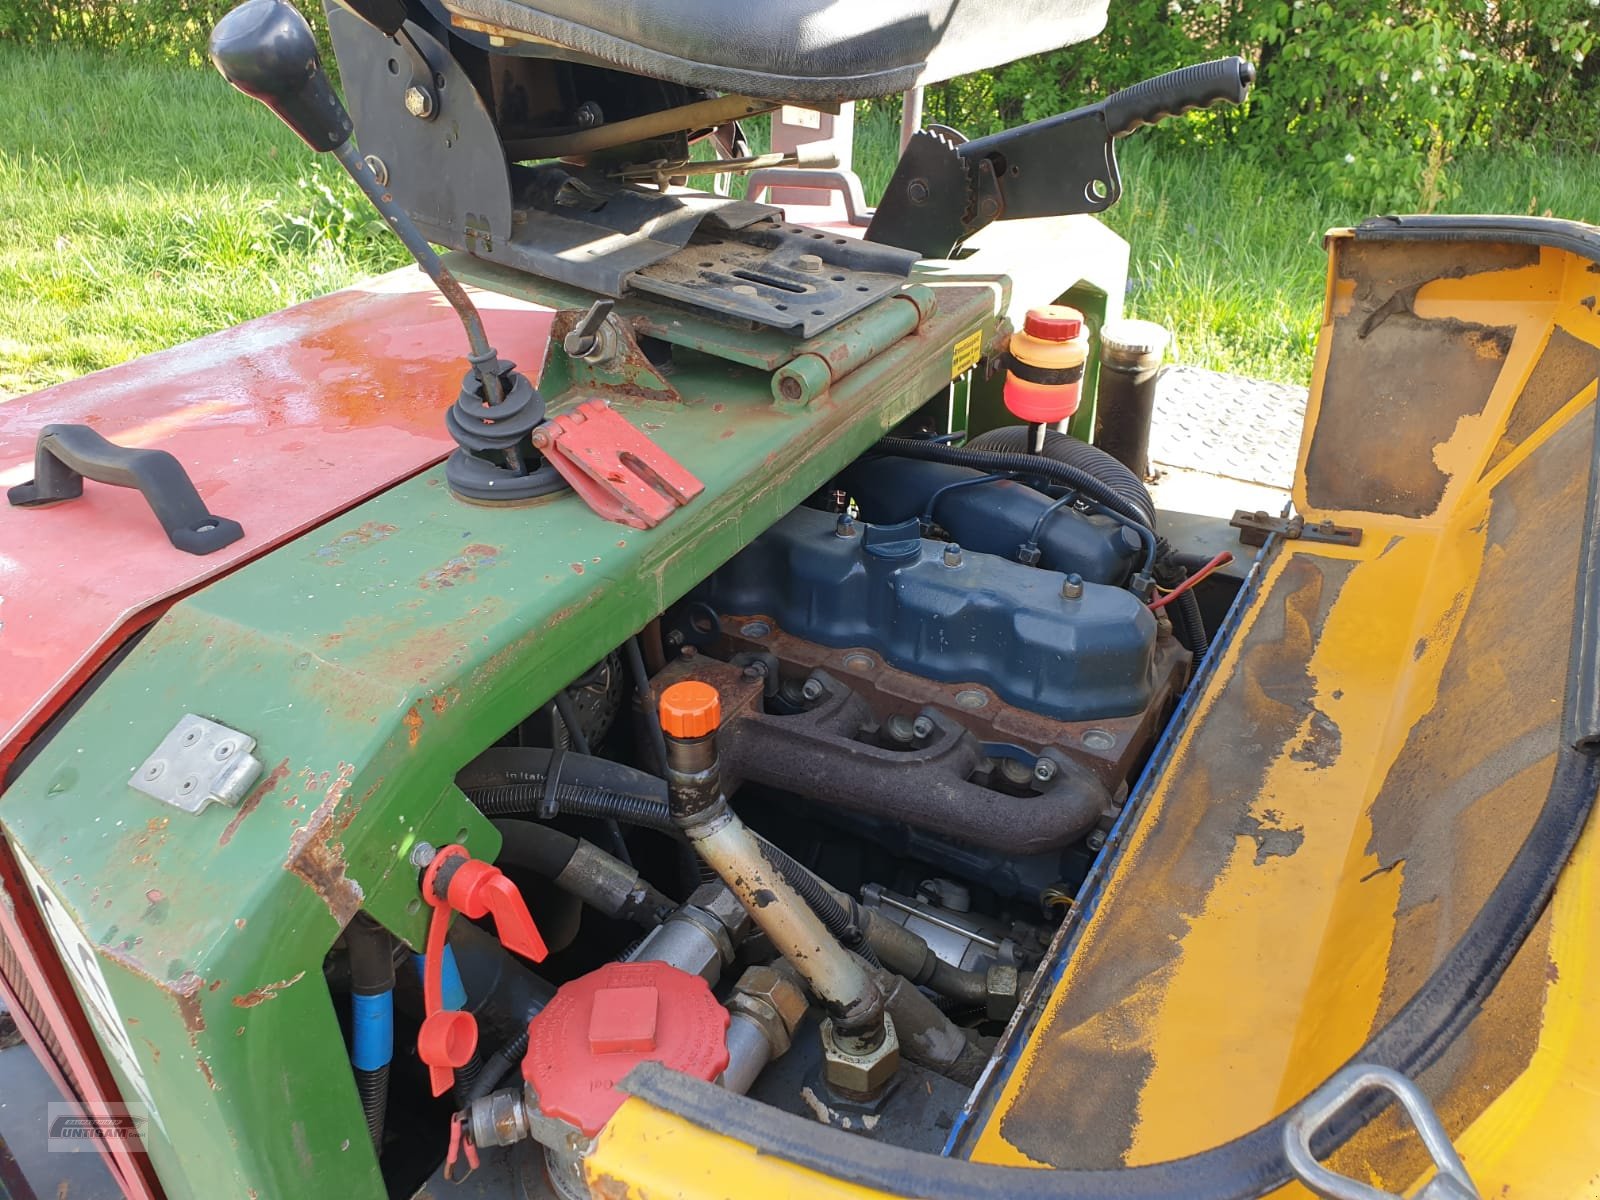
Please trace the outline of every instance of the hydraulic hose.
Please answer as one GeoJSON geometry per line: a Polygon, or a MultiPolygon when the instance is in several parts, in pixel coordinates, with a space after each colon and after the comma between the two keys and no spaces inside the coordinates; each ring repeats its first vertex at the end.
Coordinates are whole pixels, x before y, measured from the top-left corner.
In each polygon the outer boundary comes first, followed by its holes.
{"type": "Polygon", "coordinates": [[[385,1124],[390,1066],[393,1051],[394,993],[395,979],[392,936],[380,925],[364,913],[358,913],[346,930],[351,979],[352,1023],[351,1065],[366,1122],[375,1149],[381,1151],[385,1124]]]}
{"type": "Polygon", "coordinates": [[[667,809],[666,784],[659,778],[609,760],[564,751],[521,747],[496,747],[480,756],[460,772],[457,782],[475,806],[489,816],[533,815],[546,820],[560,813],[610,820],[671,832],[676,831],[667,809]]]}
{"type": "Polygon", "coordinates": [[[762,854],[806,904],[821,920],[830,933],[844,945],[877,969],[882,965],[851,910],[856,906],[845,897],[843,903],[822,880],[774,844],[756,834],[756,839],[762,854]]]}
{"type": "MultiPolygon", "coordinates": [[[[1048,430],[1040,455],[1087,472],[1114,491],[1143,514],[1142,523],[1153,530],[1156,522],[1156,506],[1144,482],[1124,464],[1103,450],[1058,430],[1048,430]]],[[[1020,425],[996,427],[966,442],[965,449],[1028,454],[1028,428],[1020,425]]]]}
{"type": "Polygon", "coordinates": [[[641,878],[639,871],[590,843],[547,826],[524,820],[494,820],[494,824],[502,836],[501,860],[521,866],[554,882],[556,886],[608,916],[629,920],[650,929],[659,924],[677,907],[671,899],[641,878]]]}

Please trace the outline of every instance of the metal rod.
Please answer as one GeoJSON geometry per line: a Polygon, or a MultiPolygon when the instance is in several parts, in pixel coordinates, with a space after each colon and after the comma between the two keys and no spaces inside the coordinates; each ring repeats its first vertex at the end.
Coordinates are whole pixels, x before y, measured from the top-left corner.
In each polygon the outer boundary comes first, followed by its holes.
{"type": "Polygon", "coordinates": [[[481,379],[485,404],[493,408],[503,402],[503,389],[495,366],[499,357],[489,342],[479,313],[459,282],[442,262],[435,251],[390,193],[379,182],[352,140],[347,140],[333,151],[336,157],[415,259],[419,267],[432,281],[456,312],[464,327],[470,348],[469,358],[481,379]]]}
{"type": "Polygon", "coordinates": [[[913,136],[922,127],[924,90],[921,86],[907,90],[903,95],[903,107],[900,138],[900,147],[902,154],[913,136]]]}
{"type": "Polygon", "coordinates": [[[578,155],[680,131],[721,125],[729,121],[772,111],[781,106],[776,102],[734,95],[714,98],[572,133],[546,137],[507,140],[504,145],[507,156],[514,160],[555,158],[578,155]]]}

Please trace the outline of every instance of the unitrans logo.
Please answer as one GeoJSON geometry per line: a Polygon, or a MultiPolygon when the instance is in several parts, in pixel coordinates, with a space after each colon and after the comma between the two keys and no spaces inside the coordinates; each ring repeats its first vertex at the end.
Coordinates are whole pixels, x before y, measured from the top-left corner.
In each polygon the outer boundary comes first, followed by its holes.
{"type": "Polygon", "coordinates": [[[149,1120],[145,1106],[134,1104],[95,1104],[83,1106],[65,1103],[50,1103],[47,1107],[47,1149],[52,1152],[96,1151],[100,1144],[118,1144],[129,1150],[141,1151],[149,1120]]]}

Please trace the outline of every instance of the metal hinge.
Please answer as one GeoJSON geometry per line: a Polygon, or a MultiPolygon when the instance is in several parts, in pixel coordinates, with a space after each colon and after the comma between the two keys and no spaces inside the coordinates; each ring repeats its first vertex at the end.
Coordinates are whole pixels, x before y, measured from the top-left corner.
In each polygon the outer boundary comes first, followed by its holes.
{"type": "Polygon", "coordinates": [[[192,814],[212,803],[233,807],[238,805],[262,772],[262,763],[252,753],[257,743],[254,737],[194,714],[186,714],[163,739],[154,752],[135,770],[129,782],[133,789],[192,814]]]}
{"type": "Polygon", "coordinates": [[[1246,545],[1260,546],[1265,544],[1268,537],[1274,535],[1286,538],[1349,546],[1359,546],[1364,532],[1358,527],[1339,526],[1328,520],[1308,524],[1301,515],[1274,517],[1264,511],[1236,510],[1229,524],[1240,530],[1240,542],[1246,545]]]}
{"type": "Polygon", "coordinates": [[[1284,1128],[1284,1153],[1291,1171],[1303,1185],[1328,1200],[1400,1200],[1399,1195],[1337,1173],[1318,1161],[1312,1149],[1313,1139],[1362,1094],[1376,1091],[1387,1092],[1397,1100],[1420,1137],[1435,1167],[1435,1174],[1415,1195],[1415,1200],[1480,1200],[1480,1195],[1425,1094],[1407,1076],[1389,1068],[1356,1063],[1341,1070],[1307,1098],[1289,1115],[1284,1128]]]}

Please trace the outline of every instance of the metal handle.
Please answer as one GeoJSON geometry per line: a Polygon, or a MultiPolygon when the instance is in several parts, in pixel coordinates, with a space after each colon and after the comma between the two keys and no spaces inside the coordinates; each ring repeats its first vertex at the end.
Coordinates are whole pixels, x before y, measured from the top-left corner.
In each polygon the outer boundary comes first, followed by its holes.
{"type": "Polygon", "coordinates": [[[1369,1092],[1387,1092],[1400,1103],[1418,1133],[1435,1166],[1436,1174],[1417,1195],[1417,1200],[1479,1200],[1479,1194],[1426,1096],[1409,1077],[1389,1068],[1357,1063],[1340,1070],[1312,1095],[1308,1096],[1288,1118],[1284,1127],[1284,1153],[1291,1171],[1306,1187],[1329,1200],[1398,1200],[1396,1194],[1339,1174],[1320,1164],[1313,1151],[1312,1140],[1359,1097],[1369,1092]]]}
{"type": "Polygon", "coordinates": [[[110,485],[140,490],[175,547],[195,555],[211,554],[244,536],[239,523],[210,513],[179,461],[165,450],[119,447],[86,425],[60,424],[45,426],[37,437],[34,480],[9,488],[8,503],[20,507],[41,507],[81,497],[85,478],[110,485]]]}
{"type": "Polygon", "coordinates": [[[1113,137],[1123,136],[1143,126],[1192,110],[1225,102],[1235,104],[1243,103],[1255,78],[1255,66],[1236,56],[1185,67],[1135,84],[1108,97],[1103,104],[1108,133],[1113,137]]]}

